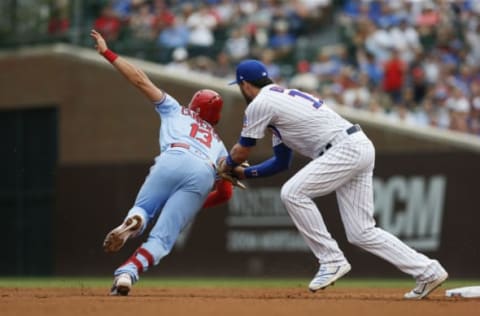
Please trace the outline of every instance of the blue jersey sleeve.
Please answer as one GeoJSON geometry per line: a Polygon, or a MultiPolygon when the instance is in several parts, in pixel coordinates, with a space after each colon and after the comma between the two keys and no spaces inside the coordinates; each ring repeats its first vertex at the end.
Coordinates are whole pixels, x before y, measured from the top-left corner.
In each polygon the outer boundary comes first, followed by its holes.
{"type": "Polygon", "coordinates": [[[293,155],[293,153],[291,149],[282,143],[278,145],[273,147],[275,156],[259,164],[246,168],[244,171],[246,178],[259,177],[263,177],[270,176],[282,171],[286,170],[290,167],[293,155]]]}
{"type": "Polygon", "coordinates": [[[244,147],[251,147],[256,145],[256,139],[247,137],[240,137],[238,143],[244,147]]]}

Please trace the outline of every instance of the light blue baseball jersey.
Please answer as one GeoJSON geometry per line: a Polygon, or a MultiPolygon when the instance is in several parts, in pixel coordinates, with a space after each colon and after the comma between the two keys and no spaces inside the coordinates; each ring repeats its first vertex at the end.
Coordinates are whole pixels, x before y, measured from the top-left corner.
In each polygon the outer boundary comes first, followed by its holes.
{"type": "Polygon", "coordinates": [[[172,143],[181,143],[188,144],[193,151],[209,160],[217,166],[218,159],[227,155],[228,153],[223,143],[211,125],[199,117],[197,113],[187,108],[180,105],[176,99],[166,93],[164,99],[155,103],[155,110],[159,113],[161,118],[160,137],[160,151],[163,152],[168,149],[172,143]]]}
{"type": "Polygon", "coordinates": [[[214,185],[215,179],[215,171],[211,164],[217,164],[219,158],[227,156],[227,150],[211,125],[200,118],[197,113],[181,105],[171,96],[166,93],[164,99],[153,104],[161,119],[160,136],[160,144],[161,154],[157,157],[136,198],[135,203],[128,213],[127,218],[138,215],[145,219],[145,224],[142,229],[145,229],[150,221],[157,219],[149,234],[147,241],[142,244],[141,248],[152,255],[153,263],[138,251],[133,255],[134,259],[128,261],[113,272],[115,276],[125,273],[129,274],[135,283],[139,278],[139,273],[148,269],[152,264],[156,264],[171,251],[181,231],[194,219],[214,185]],[[172,147],[175,142],[184,145],[172,147]]]}

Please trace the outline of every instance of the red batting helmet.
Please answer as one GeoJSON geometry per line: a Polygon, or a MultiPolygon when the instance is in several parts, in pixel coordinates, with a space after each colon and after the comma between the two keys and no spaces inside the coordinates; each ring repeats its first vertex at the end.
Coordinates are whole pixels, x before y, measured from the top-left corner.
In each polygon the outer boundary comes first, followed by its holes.
{"type": "Polygon", "coordinates": [[[188,106],[192,110],[198,113],[200,117],[204,120],[208,122],[212,125],[216,125],[220,119],[220,115],[223,104],[223,101],[220,95],[216,92],[212,90],[207,89],[203,89],[196,92],[193,96],[188,106]]]}

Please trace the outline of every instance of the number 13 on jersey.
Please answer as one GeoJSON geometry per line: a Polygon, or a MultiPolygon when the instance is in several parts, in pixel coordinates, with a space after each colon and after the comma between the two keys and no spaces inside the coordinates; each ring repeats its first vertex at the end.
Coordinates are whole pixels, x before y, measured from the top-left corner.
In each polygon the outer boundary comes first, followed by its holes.
{"type": "Polygon", "coordinates": [[[192,123],[191,126],[190,137],[194,138],[204,145],[210,149],[213,136],[212,138],[212,133],[210,129],[204,128],[200,126],[196,123],[192,123]]]}

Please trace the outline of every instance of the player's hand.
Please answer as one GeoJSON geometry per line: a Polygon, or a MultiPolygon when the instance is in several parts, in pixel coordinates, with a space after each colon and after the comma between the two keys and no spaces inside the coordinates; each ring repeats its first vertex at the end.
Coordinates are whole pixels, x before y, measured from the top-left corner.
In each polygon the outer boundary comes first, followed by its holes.
{"type": "Polygon", "coordinates": [[[234,176],[239,179],[244,179],[246,178],[244,172],[245,169],[249,167],[250,167],[250,165],[247,160],[241,164],[232,169],[232,171],[231,171],[234,176]]]}
{"type": "Polygon", "coordinates": [[[230,182],[235,186],[239,187],[243,189],[246,189],[246,187],[243,183],[238,180],[240,179],[244,179],[245,177],[243,172],[244,168],[249,167],[248,162],[245,162],[238,166],[233,169],[226,165],[225,160],[225,158],[222,158],[219,163],[217,169],[217,174],[218,176],[226,181],[230,182]]]}
{"type": "Polygon", "coordinates": [[[236,175],[231,172],[224,172],[218,173],[217,171],[218,176],[222,179],[229,182],[233,185],[242,189],[246,189],[247,187],[235,176],[236,175]]]}
{"type": "Polygon", "coordinates": [[[230,172],[231,170],[231,169],[226,163],[226,157],[222,157],[221,159],[220,157],[219,163],[218,161],[217,172],[218,174],[230,172]]]}
{"type": "Polygon", "coordinates": [[[108,48],[106,42],[103,37],[100,33],[93,29],[92,28],[90,35],[96,42],[95,47],[96,50],[101,54],[103,54],[108,48]]]}

